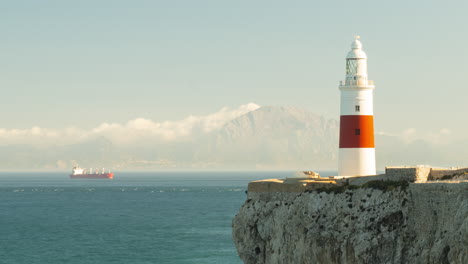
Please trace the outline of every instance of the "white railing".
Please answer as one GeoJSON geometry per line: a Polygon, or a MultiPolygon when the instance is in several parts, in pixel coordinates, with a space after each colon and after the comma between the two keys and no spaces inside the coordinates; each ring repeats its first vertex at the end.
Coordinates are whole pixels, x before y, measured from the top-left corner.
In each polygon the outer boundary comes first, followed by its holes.
{"type": "Polygon", "coordinates": [[[347,85],[351,86],[358,85],[374,85],[374,81],[372,80],[350,80],[346,81],[340,81],[340,86],[343,86],[347,85]]]}

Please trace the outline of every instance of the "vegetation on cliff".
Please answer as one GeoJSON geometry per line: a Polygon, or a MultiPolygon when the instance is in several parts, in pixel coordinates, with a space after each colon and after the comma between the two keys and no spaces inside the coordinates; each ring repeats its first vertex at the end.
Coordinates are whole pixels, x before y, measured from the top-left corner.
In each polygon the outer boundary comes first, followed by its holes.
{"type": "MultiPolygon", "coordinates": [[[[353,190],[363,188],[368,188],[377,189],[385,192],[390,191],[396,190],[398,187],[402,190],[408,188],[410,182],[404,181],[393,181],[373,180],[375,181],[370,181],[366,183],[361,186],[357,185],[351,185],[347,182],[342,185],[338,185],[330,187],[323,187],[319,188],[313,191],[319,192],[333,193],[337,194],[338,193],[342,193],[348,190],[353,190]]],[[[308,192],[314,192],[310,189],[308,192]]]]}

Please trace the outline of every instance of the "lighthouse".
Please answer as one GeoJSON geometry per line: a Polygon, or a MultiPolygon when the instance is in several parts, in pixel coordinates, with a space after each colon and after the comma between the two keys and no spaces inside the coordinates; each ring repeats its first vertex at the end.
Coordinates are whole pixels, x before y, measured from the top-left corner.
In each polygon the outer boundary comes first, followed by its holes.
{"type": "Polygon", "coordinates": [[[340,118],[339,157],[339,168],[338,172],[340,176],[371,175],[376,175],[374,136],[373,107],[373,91],[375,87],[373,81],[368,79],[367,68],[367,57],[365,53],[362,49],[362,44],[359,39],[359,36],[356,36],[346,57],[346,76],[345,80],[340,82],[339,88],[341,93],[340,118]]]}

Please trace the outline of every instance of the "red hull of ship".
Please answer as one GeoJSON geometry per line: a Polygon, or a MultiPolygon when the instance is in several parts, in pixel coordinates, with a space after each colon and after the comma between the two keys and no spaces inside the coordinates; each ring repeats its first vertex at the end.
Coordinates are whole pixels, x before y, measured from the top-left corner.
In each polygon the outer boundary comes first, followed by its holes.
{"type": "Polygon", "coordinates": [[[70,175],[70,178],[75,179],[113,179],[114,174],[112,173],[106,173],[102,174],[82,174],[70,175]]]}

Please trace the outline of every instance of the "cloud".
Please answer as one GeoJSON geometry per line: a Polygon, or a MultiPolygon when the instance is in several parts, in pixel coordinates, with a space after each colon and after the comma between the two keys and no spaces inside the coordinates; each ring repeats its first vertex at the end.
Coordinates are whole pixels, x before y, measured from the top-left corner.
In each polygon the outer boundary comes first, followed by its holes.
{"type": "Polygon", "coordinates": [[[400,138],[404,143],[409,144],[413,142],[418,140],[422,140],[432,144],[443,144],[448,143],[450,139],[450,135],[452,135],[452,131],[447,128],[442,128],[437,131],[428,131],[420,132],[414,128],[407,128],[401,132],[397,133],[377,132],[378,135],[387,136],[391,136],[400,138]]]}
{"type": "Polygon", "coordinates": [[[89,130],[85,130],[77,127],[70,127],[62,129],[51,129],[34,126],[28,129],[4,129],[0,128],[0,145],[20,144],[43,145],[57,144],[61,145],[77,143],[98,137],[102,135],[116,144],[134,144],[138,142],[143,144],[148,141],[155,142],[164,142],[190,140],[202,134],[218,130],[229,121],[249,112],[256,110],[261,107],[254,103],[250,103],[242,105],[235,109],[225,107],[214,113],[203,116],[197,116],[191,115],[181,120],[175,121],[167,121],[159,122],[144,118],[137,118],[129,121],[123,124],[117,123],[103,123],[96,127],[89,130]]]}

